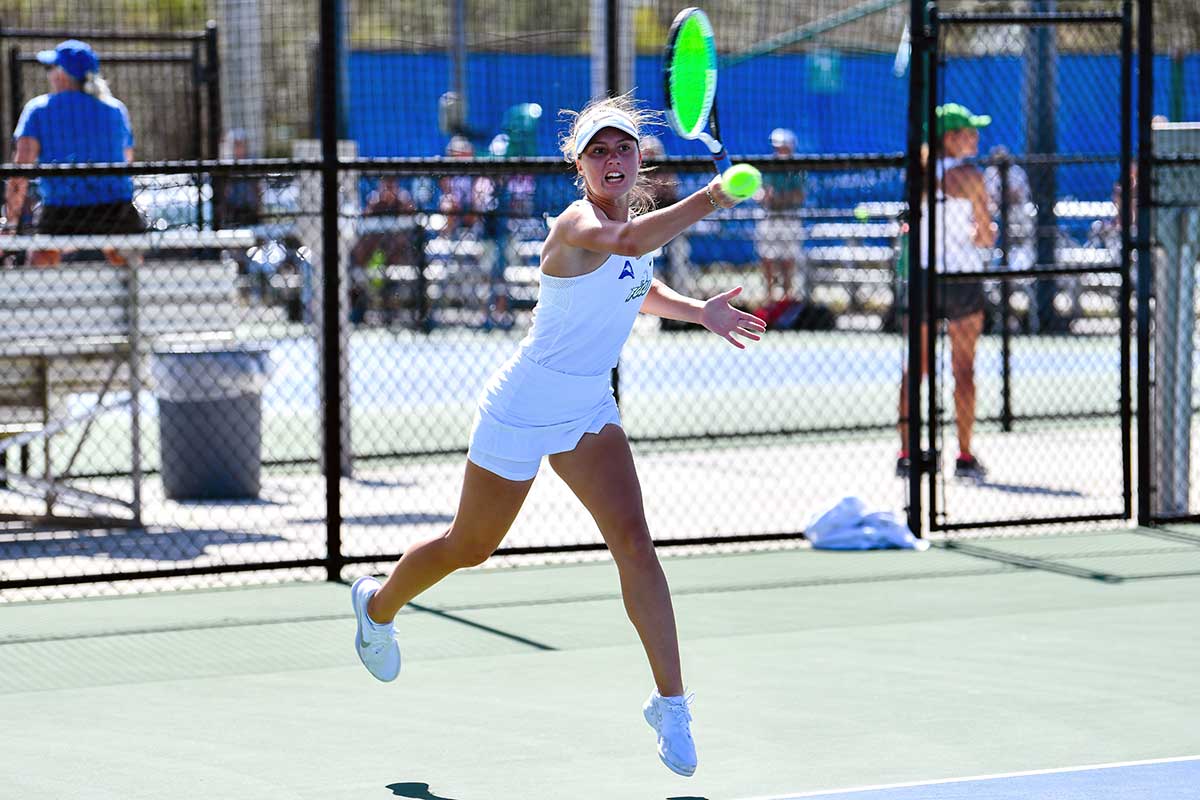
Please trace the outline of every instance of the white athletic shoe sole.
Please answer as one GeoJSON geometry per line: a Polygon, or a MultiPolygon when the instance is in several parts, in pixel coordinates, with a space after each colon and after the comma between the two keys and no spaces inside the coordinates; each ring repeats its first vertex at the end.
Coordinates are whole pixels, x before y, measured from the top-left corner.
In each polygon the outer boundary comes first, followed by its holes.
{"type": "MultiPolygon", "coordinates": [[[[696,769],[696,765],[681,765],[672,761],[668,755],[661,747],[658,747],[658,754],[661,762],[669,769],[673,772],[684,777],[690,777],[694,775],[696,769]]],[[[648,702],[643,709],[644,718],[658,736],[658,726],[655,717],[653,705],[648,702]]]]}
{"type": "Polygon", "coordinates": [[[400,672],[401,662],[398,644],[393,640],[391,658],[387,658],[385,662],[372,666],[363,652],[366,646],[362,630],[368,619],[367,606],[372,592],[380,586],[379,581],[370,576],[363,576],[356,580],[351,589],[352,603],[356,619],[357,627],[355,641],[355,650],[364,666],[376,679],[385,682],[394,681],[400,672]]]}

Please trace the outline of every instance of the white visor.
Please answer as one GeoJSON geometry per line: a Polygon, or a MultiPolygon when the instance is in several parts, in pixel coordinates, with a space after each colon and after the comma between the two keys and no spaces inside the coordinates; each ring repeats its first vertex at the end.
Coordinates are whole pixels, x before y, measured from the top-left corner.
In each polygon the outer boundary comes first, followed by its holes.
{"type": "Polygon", "coordinates": [[[631,118],[622,112],[609,108],[594,112],[590,112],[579,121],[576,132],[574,146],[575,158],[581,153],[593,137],[601,130],[608,127],[614,128],[629,134],[637,142],[639,134],[637,127],[631,118]]]}

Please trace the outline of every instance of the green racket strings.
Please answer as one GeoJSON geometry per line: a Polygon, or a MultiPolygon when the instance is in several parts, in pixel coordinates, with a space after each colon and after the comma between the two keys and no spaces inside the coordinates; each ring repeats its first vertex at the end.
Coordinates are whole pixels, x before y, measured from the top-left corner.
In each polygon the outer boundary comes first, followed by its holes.
{"type": "Polygon", "coordinates": [[[669,97],[672,113],[678,123],[678,133],[694,139],[704,127],[716,90],[716,56],[713,32],[702,14],[691,14],[680,26],[673,49],[669,73],[669,97]]]}

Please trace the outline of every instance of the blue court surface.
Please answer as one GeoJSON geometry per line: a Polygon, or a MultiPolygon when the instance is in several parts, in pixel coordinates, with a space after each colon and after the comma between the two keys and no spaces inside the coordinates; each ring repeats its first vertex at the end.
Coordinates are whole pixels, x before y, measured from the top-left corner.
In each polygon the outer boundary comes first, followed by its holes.
{"type": "Polygon", "coordinates": [[[834,791],[752,798],[746,800],[814,800],[844,798],[856,800],[1194,800],[1200,797],[1200,755],[1170,759],[1162,759],[966,778],[865,787],[834,791]]]}

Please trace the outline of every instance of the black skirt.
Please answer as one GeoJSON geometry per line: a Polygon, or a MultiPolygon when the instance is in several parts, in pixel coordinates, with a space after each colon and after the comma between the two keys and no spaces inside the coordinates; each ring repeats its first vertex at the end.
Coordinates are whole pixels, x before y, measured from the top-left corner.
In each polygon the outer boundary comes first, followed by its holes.
{"type": "Polygon", "coordinates": [[[78,206],[43,206],[37,228],[38,234],[55,235],[74,235],[133,234],[146,232],[146,221],[131,201],[78,206]]]}

